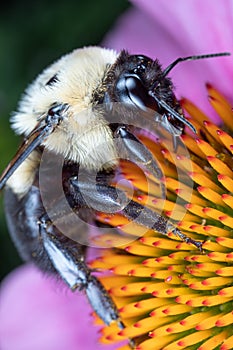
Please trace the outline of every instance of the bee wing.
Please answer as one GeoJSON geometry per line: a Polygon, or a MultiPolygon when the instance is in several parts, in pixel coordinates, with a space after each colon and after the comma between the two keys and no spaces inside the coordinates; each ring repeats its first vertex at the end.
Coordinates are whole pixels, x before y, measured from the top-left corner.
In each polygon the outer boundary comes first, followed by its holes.
{"type": "Polygon", "coordinates": [[[15,155],[4,171],[0,178],[0,190],[3,188],[9,178],[22,163],[30,154],[33,150],[43,142],[57,127],[62,122],[63,118],[63,113],[67,111],[69,105],[65,104],[54,104],[50,109],[46,117],[41,119],[41,120],[23,142],[15,155]]]}
{"type": "Polygon", "coordinates": [[[55,129],[57,125],[50,123],[45,124],[44,121],[39,123],[38,123],[36,127],[23,142],[19,148],[15,155],[3,172],[0,178],[0,190],[4,187],[7,181],[10,177],[15,171],[32,152],[35,148],[41,144],[55,129]]]}

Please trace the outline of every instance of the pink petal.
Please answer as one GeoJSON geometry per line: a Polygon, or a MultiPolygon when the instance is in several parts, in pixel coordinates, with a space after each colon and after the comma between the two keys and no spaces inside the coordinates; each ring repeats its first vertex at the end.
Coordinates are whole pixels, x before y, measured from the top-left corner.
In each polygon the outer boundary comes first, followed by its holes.
{"type": "Polygon", "coordinates": [[[99,327],[93,325],[92,311],[84,295],[79,292],[73,293],[68,290],[62,283],[58,283],[50,278],[46,277],[34,267],[26,265],[12,272],[4,281],[0,289],[0,338],[1,350],[80,350],[110,350],[117,347],[102,345],[98,341],[98,331],[99,327]]]}
{"type": "MultiPolygon", "coordinates": [[[[139,8],[132,8],[121,17],[118,21],[115,28],[107,35],[103,43],[106,46],[119,50],[125,48],[134,53],[141,53],[159,59],[164,67],[177,58],[191,55],[227,51],[233,51],[233,2],[229,0],[222,2],[214,0],[177,0],[172,2],[165,0],[131,0],[139,8]]],[[[224,57],[222,58],[214,58],[193,62],[180,63],[170,74],[176,87],[176,93],[178,97],[184,96],[189,98],[205,111],[209,115],[216,118],[216,116],[209,104],[205,87],[205,82],[210,82],[226,95],[227,98],[233,102],[232,97],[232,86],[233,72],[232,57],[224,57]]]]}

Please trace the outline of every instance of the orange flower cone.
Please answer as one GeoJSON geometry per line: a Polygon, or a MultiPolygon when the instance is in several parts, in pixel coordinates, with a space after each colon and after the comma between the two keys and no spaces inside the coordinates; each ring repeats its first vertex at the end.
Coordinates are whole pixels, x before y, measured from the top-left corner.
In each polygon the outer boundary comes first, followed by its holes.
{"type": "MultiPolygon", "coordinates": [[[[101,278],[102,282],[110,294],[119,310],[119,315],[126,328],[120,330],[115,323],[107,327],[103,325],[100,341],[107,344],[120,342],[124,340],[131,341],[131,345],[137,350],[164,349],[162,350],[193,349],[205,350],[214,349],[226,350],[233,348],[233,211],[233,158],[233,115],[231,106],[219,92],[208,84],[207,88],[211,104],[222,120],[222,125],[216,125],[188,100],[182,99],[182,106],[188,113],[197,130],[197,135],[184,134],[181,139],[188,150],[189,160],[182,154],[173,154],[161,144],[155,143],[144,135],[141,139],[158,159],[163,171],[167,192],[165,200],[158,196],[158,180],[146,176],[135,166],[122,160],[121,168],[122,172],[135,188],[134,199],[156,211],[161,209],[163,215],[173,220],[182,233],[193,239],[204,242],[202,253],[193,246],[181,241],[174,234],[164,235],[130,222],[119,214],[111,216],[100,215],[98,220],[111,224],[131,236],[133,240],[127,241],[123,235],[116,248],[103,250],[101,257],[91,262],[91,267],[108,272],[108,276],[101,278]],[[178,172],[185,175],[177,178],[178,172]],[[190,181],[184,180],[187,176],[190,181]],[[133,238],[136,232],[137,239],[133,238]]],[[[99,242],[112,244],[117,239],[110,235],[102,235],[99,242]]],[[[122,350],[130,349],[130,345],[118,346],[122,350]]]]}

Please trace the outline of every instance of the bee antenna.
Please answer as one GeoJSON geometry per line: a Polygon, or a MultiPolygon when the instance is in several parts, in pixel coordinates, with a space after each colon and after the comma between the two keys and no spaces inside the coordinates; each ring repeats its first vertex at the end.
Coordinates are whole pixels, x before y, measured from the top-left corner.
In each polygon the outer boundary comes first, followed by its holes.
{"type": "Polygon", "coordinates": [[[167,76],[170,71],[180,62],[186,61],[197,60],[201,59],[217,57],[225,56],[229,56],[232,54],[228,52],[223,52],[221,53],[216,53],[210,54],[198,55],[183,57],[181,57],[177,59],[168,66],[163,72],[163,77],[167,76]]]}
{"type": "Polygon", "coordinates": [[[177,112],[164,101],[164,100],[157,98],[153,91],[149,91],[149,95],[153,97],[158,104],[160,106],[163,108],[177,119],[181,121],[183,123],[191,130],[195,133],[197,133],[196,128],[182,115],[177,112]]]}

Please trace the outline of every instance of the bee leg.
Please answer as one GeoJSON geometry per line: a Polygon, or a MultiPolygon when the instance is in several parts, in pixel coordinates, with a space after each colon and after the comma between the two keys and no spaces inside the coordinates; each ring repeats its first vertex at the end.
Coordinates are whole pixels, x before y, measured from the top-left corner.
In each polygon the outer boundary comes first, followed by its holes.
{"type": "Polygon", "coordinates": [[[162,198],[166,198],[166,188],[162,180],[163,178],[163,174],[161,169],[159,165],[156,161],[152,154],[144,144],[130,131],[129,127],[125,126],[119,126],[115,131],[113,135],[122,140],[126,153],[129,158],[129,160],[144,168],[148,172],[152,174],[156,179],[160,180],[161,192],[162,198]]]}
{"type": "Polygon", "coordinates": [[[84,291],[93,309],[96,313],[103,321],[107,325],[115,321],[121,329],[124,327],[119,318],[118,312],[113,302],[105,289],[98,279],[90,273],[91,271],[86,264],[84,260],[83,247],[76,242],[74,242],[62,235],[54,234],[54,229],[52,224],[48,219],[46,214],[40,218],[39,225],[40,236],[50,261],[58,274],[73,292],[77,289],[84,291]]]}
{"type": "Polygon", "coordinates": [[[179,237],[183,241],[187,243],[192,244],[198,248],[202,253],[202,246],[203,242],[197,241],[187,236],[183,233],[163,216],[153,211],[146,207],[144,207],[140,204],[132,201],[124,208],[123,212],[125,216],[132,220],[132,219],[137,223],[145,226],[162,234],[166,235],[170,232],[179,237]]]}
{"type": "MultiPolygon", "coordinates": [[[[6,188],[5,197],[6,216],[9,230],[12,238],[18,249],[20,255],[23,260],[32,262],[41,270],[45,273],[56,278],[60,278],[68,285],[71,290],[81,289],[85,292],[91,305],[101,319],[107,324],[116,321],[120,329],[124,327],[119,318],[117,310],[113,302],[107,292],[97,278],[92,274],[92,270],[86,265],[85,258],[85,254],[86,246],[74,241],[61,233],[49,218],[44,209],[39,189],[33,185],[26,195],[20,199],[14,194],[10,188],[6,188]]],[[[62,212],[62,207],[58,205],[55,209],[57,217],[64,218],[65,213],[62,212]]]]}
{"type": "MultiPolygon", "coordinates": [[[[149,208],[142,205],[128,198],[125,192],[107,184],[107,182],[101,183],[92,181],[87,177],[81,181],[76,177],[72,177],[70,180],[70,193],[73,194],[81,193],[82,197],[86,202],[88,206],[93,208],[94,210],[106,213],[112,213],[121,212],[124,216],[133,221],[150,229],[155,230],[160,233],[166,235],[171,232],[185,242],[195,245],[198,249],[202,250],[202,242],[196,241],[188,237],[164,217],[149,208]]],[[[73,208],[79,204],[74,201],[72,204],[73,208]]]]}

